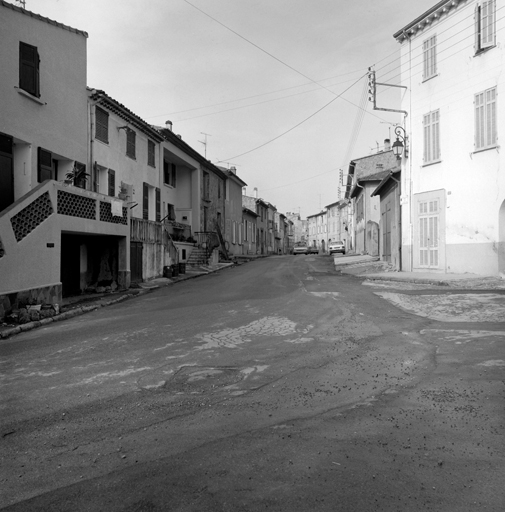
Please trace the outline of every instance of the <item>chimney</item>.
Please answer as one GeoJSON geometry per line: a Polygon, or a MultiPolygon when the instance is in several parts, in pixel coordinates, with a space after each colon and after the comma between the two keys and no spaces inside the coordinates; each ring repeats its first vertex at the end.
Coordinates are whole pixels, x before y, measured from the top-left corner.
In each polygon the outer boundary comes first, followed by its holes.
{"type": "Polygon", "coordinates": [[[258,188],[256,187],[254,187],[254,196],[257,200],[258,196],[258,188]]]}
{"type": "Polygon", "coordinates": [[[173,125],[172,121],[168,120],[165,123],[166,130],[167,129],[169,130],[172,131],[172,127],[173,125]]]}
{"type": "Polygon", "coordinates": [[[231,168],[230,166],[230,171],[234,174],[236,175],[236,168],[237,167],[233,166],[231,168]]]}
{"type": "Polygon", "coordinates": [[[247,195],[246,192],[246,187],[243,187],[242,189],[242,193],[245,197],[247,195]]]}
{"type": "Polygon", "coordinates": [[[385,139],[384,142],[384,151],[388,151],[391,150],[391,144],[390,139],[385,139]]]}

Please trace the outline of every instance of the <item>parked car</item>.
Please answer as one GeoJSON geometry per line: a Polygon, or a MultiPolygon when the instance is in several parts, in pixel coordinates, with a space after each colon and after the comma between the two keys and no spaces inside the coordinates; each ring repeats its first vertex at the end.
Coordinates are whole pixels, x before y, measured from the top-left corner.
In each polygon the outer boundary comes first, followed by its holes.
{"type": "Polygon", "coordinates": [[[314,246],[311,246],[307,248],[307,254],[317,254],[319,253],[319,249],[318,248],[314,246]]]}
{"type": "Polygon", "coordinates": [[[296,245],[293,249],[293,255],[302,254],[307,254],[307,246],[305,245],[299,244],[301,245],[296,245]]]}
{"type": "Polygon", "coordinates": [[[329,251],[330,255],[337,253],[345,254],[345,244],[341,241],[335,241],[330,243],[328,247],[329,247],[329,251]]]}

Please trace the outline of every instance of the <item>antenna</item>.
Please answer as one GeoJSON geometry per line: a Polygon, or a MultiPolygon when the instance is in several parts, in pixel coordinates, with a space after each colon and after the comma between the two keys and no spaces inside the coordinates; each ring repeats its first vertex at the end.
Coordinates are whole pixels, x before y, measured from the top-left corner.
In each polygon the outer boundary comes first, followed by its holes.
{"type": "Polygon", "coordinates": [[[205,140],[203,141],[198,141],[204,145],[204,155],[206,159],[207,157],[207,137],[212,135],[204,132],[199,132],[204,135],[205,140]]]}

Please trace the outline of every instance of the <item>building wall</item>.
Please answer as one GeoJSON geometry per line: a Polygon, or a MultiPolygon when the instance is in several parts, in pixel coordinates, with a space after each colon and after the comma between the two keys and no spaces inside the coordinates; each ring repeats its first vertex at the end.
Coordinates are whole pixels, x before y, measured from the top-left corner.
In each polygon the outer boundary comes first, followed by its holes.
{"type": "Polygon", "coordinates": [[[242,197],[242,184],[236,181],[233,177],[229,177],[226,181],[226,190],[225,211],[226,221],[224,233],[225,238],[229,243],[229,253],[232,255],[239,255],[243,254],[244,250],[242,246],[245,238],[243,222],[242,197]]]}
{"type": "Polygon", "coordinates": [[[503,206],[505,199],[505,177],[503,157],[499,150],[498,143],[505,133],[504,103],[500,98],[504,88],[501,77],[505,56],[505,19],[499,13],[505,2],[498,0],[496,4],[496,46],[476,55],[474,16],[476,1],[466,1],[449,4],[447,12],[428,24],[422,23],[423,29],[411,34],[401,45],[402,84],[408,87],[401,106],[409,112],[406,123],[410,149],[408,157],[402,161],[402,227],[403,249],[402,268],[406,270],[460,272],[495,274],[505,269],[499,252],[505,241],[499,227],[503,219],[503,206]],[[497,93],[497,146],[483,151],[475,151],[475,94],[494,87],[497,93]],[[440,227],[437,239],[440,255],[437,262],[432,264],[421,261],[422,239],[419,199],[437,195],[437,217],[440,227]],[[439,110],[440,150],[440,161],[428,165],[423,159],[423,115],[439,110]],[[437,36],[437,75],[427,80],[423,79],[422,52],[423,42],[432,36],[437,36]]]}
{"type": "Polygon", "coordinates": [[[65,175],[73,166],[74,161],[87,164],[87,105],[86,82],[86,36],[73,30],[63,28],[4,6],[0,4],[0,30],[2,42],[0,49],[0,68],[2,72],[0,83],[0,132],[14,137],[14,200],[21,197],[37,185],[37,148],[41,147],[51,152],[60,162],[58,179],[64,179],[65,175]],[[40,60],[40,98],[34,98],[19,89],[19,46],[21,42],[37,47],[40,60]]]}

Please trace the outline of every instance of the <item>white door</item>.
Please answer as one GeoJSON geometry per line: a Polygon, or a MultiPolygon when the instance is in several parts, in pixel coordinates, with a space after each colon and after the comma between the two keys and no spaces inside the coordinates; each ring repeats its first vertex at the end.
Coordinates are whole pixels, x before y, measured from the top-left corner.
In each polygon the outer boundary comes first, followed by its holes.
{"type": "Polygon", "coordinates": [[[429,268],[439,268],[439,224],[440,206],[438,198],[427,201],[419,201],[419,263],[420,267],[429,268]]]}

